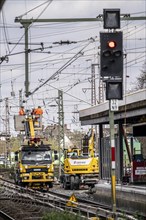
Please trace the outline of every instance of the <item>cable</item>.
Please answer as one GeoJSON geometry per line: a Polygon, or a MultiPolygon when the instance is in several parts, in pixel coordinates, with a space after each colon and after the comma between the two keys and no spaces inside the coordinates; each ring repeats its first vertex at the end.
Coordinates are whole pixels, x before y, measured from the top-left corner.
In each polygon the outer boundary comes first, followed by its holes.
{"type": "MultiPolygon", "coordinates": [[[[5,59],[7,62],[7,57],[9,56],[19,43],[21,41],[25,34],[22,35],[22,36],[16,44],[7,55],[2,58],[1,57],[1,62],[0,65],[5,59]]],[[[38,16],[35,20],[36,21],[38,20],[36,19],[40,19],[39,18],[44,12],[47,8],[52,2],[54,0],[50,0],[45,3],[49,3],[48,4],[38,16]]],[[[28,29],[29,31],[29,28],[34,24],[30,24],[32,25],[29,25],[28,29]]],[[[38,7],[40,7],[39,5],[38,7]]]]}
{"type": "Polygon", "coordinates": [[[10,52],[10,50],[7,37],[6,28],[5,23],[5,19],[3,9],[2,12],[3,26],[5,28],[3,28],[6,42],[7,46],[8,52],[10,52]]]}
{"type": "MultiPolygon", "coordinates": [[[[27,13],[29,13],[42,6],[47,3],[48,3],[48,0],[47,1],[35,7],[27,12],[23,14],[18,16],[18,18],[22,18],[24,16],[29,14],[27,13]]],[[[52,0],[51,1],[52,3],[52,0]]]]}
{"type": "MultiPolygon", "coordinates": [[[[78,100],[87,104],[91,106],[91,103],[86,102],[86,101],[79,98],[68,93],[66,92],[62,92],[78,100]]],[[[49,84],[48,86],[49,86],[57,90],[59,89],[49,84]]]]}
{"type": "Polygon", "coordinates": [[[34,92],[30,92],[30,95],[34,94],[34,93],[47,83],[49,81],[55,77],[59,74],[61,74],[59,73],[68,67],[68,66],[82,55],[82,51],[91,43],[89,42],[86,46],[82,48],[79,52],[68,61],[60,68],[59,67],[59,71],[58,69],[51,77],[48,78],[50,79],[48,79],[38,87],[34,90],[32,91],[34,92]]]}

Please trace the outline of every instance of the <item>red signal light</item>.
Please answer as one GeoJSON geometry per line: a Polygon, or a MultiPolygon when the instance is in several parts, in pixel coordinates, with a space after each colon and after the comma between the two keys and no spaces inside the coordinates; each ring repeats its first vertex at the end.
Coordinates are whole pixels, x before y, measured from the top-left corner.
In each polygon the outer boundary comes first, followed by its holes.
{"type": "Polygon", "coordinates": [[[112,49],[116,47],[116,42],[114,41],[108,41],[108,43],[107,43],[109,48],[110,48],[112,49]]]}

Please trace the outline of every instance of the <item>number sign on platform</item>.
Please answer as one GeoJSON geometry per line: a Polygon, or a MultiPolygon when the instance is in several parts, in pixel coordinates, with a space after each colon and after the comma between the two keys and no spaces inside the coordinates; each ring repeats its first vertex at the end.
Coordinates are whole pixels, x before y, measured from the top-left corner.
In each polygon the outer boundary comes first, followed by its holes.
{"type": "Polygon", "coordinates": [[[113,111],[118,111],[118,99],[111,99],[110,104],[110,110],[113,111]]]}

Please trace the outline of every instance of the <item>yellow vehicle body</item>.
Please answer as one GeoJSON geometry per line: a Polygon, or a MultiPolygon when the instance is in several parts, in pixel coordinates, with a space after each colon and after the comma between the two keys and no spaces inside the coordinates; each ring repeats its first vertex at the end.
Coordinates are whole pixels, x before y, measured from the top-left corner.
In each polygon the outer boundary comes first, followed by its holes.
{"type": "Polygon", "coordinates": [[[16,168],[16,173],[15,178],[16,184],[20,185],[25,187],[26,186],[33,188],[49,188],[53,187],[54,177],[54,167],[52,162],[52,158],[51,151],[49,146],[44,145],[39,147],[33,146],[23,146],[23,148],[19,151],[18,156],[19,154],[19,159],[16,168]],[[46,154],[48,157],[44,158],[46,154]]]}
{"type": "Polygon", "coordinates": [[[87,185],[93,187],[97,182],[98,184],[98,177],[99,173],[98,160],[97,158],[92,158],[81,156],[79,157],[73,157],[65,159],[64,164],[64,188],[67,189],[67,188],[74,189],[78,189],[80,185],[87,185]]]}
{"type": "Polygon", "coordinates": [[[98,162],[97,158],[87,158],[83,156],[81,156],[77,158],[75,157],[73,157],[65,159],[64,164],[64,173],[69,174],[98,174],[99,172],[98,162]]]}
{"type": "Polygon", "coordinates": [[[25,186],[27,186],[33,188],[51,188],[53,186],[54,176],[52,170],[53,172],[53,169],[49,169],[44,166],[38,166],[40,167],[32,166],[28,166],[28,168],[27,168],[21,164],[20,167],[21,172],[20,173],[20,179],[19,181],[20,185],[25,186]],[[28,172],[29,169],[29,174],[28,172]]]}
{"type": "Polygon", "coordinates": [[[83,144],[82,149],[74,148],[67,150],[65,150],[64,169],[64,173],[61,177],[61,182],[63,183],[63,187],[66,189],[70,188],[71,190],[73,189],[77,189],[82,185],[87,185],[91,187],[93,187],[97,182],[98,184],[99,172],[99,168],[98,157],[95,156],[94,141],[95,137],[93,133],[93,131],[87,141],[87,137],[83,144]]]}
{"type": "MultiPolygon", "coordinates": [[[[40,133],[41,129],[40,124],[41,126],[40,120],[36,121],[34,117],[35,116],[27,115],[25,118],[23,117],[22,125],[24,126],[24,130],[20,123],[19,118],[18,116],[17,119],[18,123],[19,121],[19,127],[21,127],[21,131],[25,130],[25,135],[27,138],[27,144],[22,146],[20,150],[17,153],[16,159],[17,163],[15,171],[15,180],[16,184],[26,187],[43,189],[46,188],[51,188],[53,187],[54,177],[54,168],[52,156],[52,151],[49,144],[43,144],[42,138],[40,141],[40,137],[35,133],[40,133]],[[35,132],[38,131],[40,132],[35,132]]],[[[21,117],[20,115],[20,119],[21,121],[21,117]]],[[[38,120],[38,116],[37,119],[38,120]]]]}

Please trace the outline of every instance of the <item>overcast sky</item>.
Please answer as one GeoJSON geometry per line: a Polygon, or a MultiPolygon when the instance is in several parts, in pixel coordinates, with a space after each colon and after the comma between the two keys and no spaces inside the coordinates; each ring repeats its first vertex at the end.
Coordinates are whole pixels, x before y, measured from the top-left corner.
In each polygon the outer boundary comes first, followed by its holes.
{"type": "MultiPolygon", "coordinates": [[[[110,0],[106,1],[102,0],[55,0],[51,1],[39,0],[6,0],[1,13],[0,11],[0,57],[4,57],[8,54],[8,59],[4,60],[0,66],[0,94],[1,104],[0,109],[1,113],[0,132],[5,129],[5,98],[9,98],[10,114],[11,120],[16,113],[17,115],[19,103],[19,90],[22,89],[23,99],[28,101],[24,104],[27,109],[41,105],[45,111],[44,117],[45,125],[58,121],[57,111],[58,112],[56,99],[58,95],[58,89],[62,89],[64,93],[64,103],[65,123],[72,129],[79,129],[78,114],[72,113],[81,109],[89,107],[91,102],[91,64],[95,63],[99,64],[100,43],[99,42],[99,32],[103,30],[103,22],[51,23],[40,23],[36,22],[30,25],[29,32],[29,47],[32,51],[29,55],[29,88],[31,92],[52,76],[54,73],[70,60],[81,50],[82,54],[76,59],[52,80],[51,80],[27,99],[25,96],[25,88],[24,84],[25,78],[24,29],[21,24],[14,21],[16,17],[24,19],[32,19],[69,18],[94,18],[103,13],[103,9],[108,8],[119,8],[122,14],[129,14],[132,16],[146,16],[146,0],[110,0]],[[73,42],[68,45],[60,45],[59,41],[68,41],[73,42]],[[44,49],[40,51],[41,45],[43,42],[44,49]]],[[[134,85],[136,78],[142,70],[146,55],[146,19],[139,21],[121,21],[121,31],[123,31],[124,43],[124,52],[127,56],[124,60],[124,75],[128,76],[124,82],[124,89],[130,90],[134,85]]],[[[97,101],[99,100],[98,94],[99,76],[99,70],[96,66],[96,79],[97,101]]],[[[11,130],[13,128],[11,123],[11,130]]]]}

